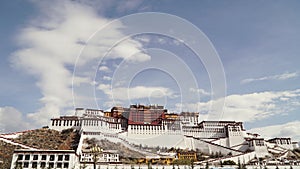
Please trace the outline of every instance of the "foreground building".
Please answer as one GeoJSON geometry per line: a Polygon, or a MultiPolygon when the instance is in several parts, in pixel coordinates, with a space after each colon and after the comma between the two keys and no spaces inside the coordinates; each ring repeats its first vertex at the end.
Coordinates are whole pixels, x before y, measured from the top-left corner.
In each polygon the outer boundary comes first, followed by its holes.
{"type": "Polygon", "coordinates": [[[78,162],[78,157],[75,152],[76,151],[70,150],[34,150],[22,149],[18,149],[16,150],[15,150],[13,155],[11,167],[12,169],[19,168],[27,168],[31,169],[44,168],[66,168],[64,169],[74,168],[78,162]]]}

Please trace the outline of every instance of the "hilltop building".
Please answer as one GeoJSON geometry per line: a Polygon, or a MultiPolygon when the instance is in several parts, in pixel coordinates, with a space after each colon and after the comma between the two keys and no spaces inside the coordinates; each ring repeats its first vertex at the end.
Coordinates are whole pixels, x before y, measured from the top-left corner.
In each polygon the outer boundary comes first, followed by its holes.
{"type": "Polygon", "coordinates": [[[74,150],[36,150],[20,149],[16,149],[14,153],[12,160],[12,163],[11,168],[14,169],[19,167],[20,168],[50,168],[72,168],[77,164],[78,158],[74,150]]]}
{"type": "MultiPolygon", "coordinates": [[[[50,128],[58,130],[69,128],[73,128],[81,131],[83,137],[103,137],[109,135],[112,141],[126,140],[130,143],[139,145],[140,144],[150,146],[170,147],[187,148],[192,149],[199,148],[209,153],[214,152],[216,147],[222,151],[227,152],[232,150],[234,154],[239,152],[254,151],[259,147],[272,146],[278,145],[287,149],[292,149],[298,146],[292,143],[289,138],[277,138],[269,140],[265,140],[257,134],[247,133],[243,126],[243,122],[229,121],[203,121],[199,123],[199,114],[194,112],[170,113],[163,106],[153,105],[146,106],[144,105],[132,105],[129,107],[113,107],[110,112],[103,112],[102,110],[82,109],[76,109],[75,116],[63,116],[51,119],[51,123],[50,128]]],[[[269,153],[265,150],[265,155],[269,153]]]]}
{"type": "MultiPolygon", "coordinates": [[[[231,155],[229,159],[238,162],[239,159],[243,159],[245,163],[249,162],[256,158],[263,158],[267,156],[271,156],[272,152],[279,154],[299,147],[296,143],[292,142],[290,138],[277,138],[266,140],[259,135],[254,133],[247,133],[242,122],[230,121],[203,121],[199,122],[199,113],[193,112],[169,113],[163,106],[153,105],[146,106],[144,105],[132,105],[129,107],[113,107],[110,112],[104,112],[103,110],[76,108],[74,115],[68,116],[52,117],[49,128],[60,131],[71,128],[78,130],[80,134],[80,141],[76,152],[63,152],[68,154],[71,159],[76,158],[78,163],[91,162],[93,154],[83,149],[83,140],[95,138],[100,140],[107,139],[112,142],[121,143],[131,149],[142,152],[135,145],[151,147],[177,148],[190,150],[188,151],[199,150],[207,154],[220,153],[224,155],[231,155]]],[[[116,153],[108,152],[107,156],[101,156],[99,161],[112,162],[119,162],[119,157],[116,153]]],[[[19,164],[27,166],[26,160],[17,161],[17,156],[27,153],[20,151],[16,151],[12,164],[19,164]]],[[[196,159],[195,154],[185,154],[182,152],[179,157],[196,159]]],[[[59,166],[66,166],[66,168],[71,168],[71,163],[67,164],[67,161],[63,161],[62,165],[60,161],[55,161],[59,166]]],[[[155,156],[153,153],[141,152],[149,156],[155,156]]],[[[45,161],[48,165],[53,162],[45,161]]],[[[55,153],[45,151],[46,154],[55,153]]],[[[61,155],[59,151],[56,156],[61,155]]],[[[164,158],[162,154],[155,154],[159,155],[164,158]]],[[[36,166],[36,164],[31,163],[31,165],[36,166]]],[[[39,156],[43,157],[42,152],[39,156]]],[[[224,158],[223,160],[229,160],[224,158]]]]}

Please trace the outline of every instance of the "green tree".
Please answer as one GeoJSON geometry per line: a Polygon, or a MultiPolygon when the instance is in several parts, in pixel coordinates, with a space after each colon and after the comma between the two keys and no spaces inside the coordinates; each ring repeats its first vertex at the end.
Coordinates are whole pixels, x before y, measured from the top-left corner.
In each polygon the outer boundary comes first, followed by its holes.
{"type": "Polygon", "coordinates": [[[191,163],[191,169],[194,169],[194,160],[192,159],[190,163],[191,163]]]}
{"type": "Polygon", "coordinates": [[[209,164],[207,160],[205,169],[209,169],[209,164]]]}
{"type": "Polygon", "coordinates": [[[173,161],[173,164],[176,165],[190,165],[191,164],[191,160],[187,159],[177,159],[173,161]]]}
{"type": "Polygon", "coordinates": [[[230,160],[225,160],[224,162],[223,160],[223,165],[236,165],[236,163],[234,161],[230,160]]]}
{"type": "Polygon", "coordinates": [[[240,164],[240,159],[238,159],[238,169],[242,169],[241,162],[240,164]]]}

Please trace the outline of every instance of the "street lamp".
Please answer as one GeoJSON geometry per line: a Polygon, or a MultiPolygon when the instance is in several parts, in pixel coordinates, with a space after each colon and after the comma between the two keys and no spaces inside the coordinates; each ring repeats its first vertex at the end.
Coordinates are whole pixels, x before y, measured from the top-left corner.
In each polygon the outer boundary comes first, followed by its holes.
{"type": "Polygon", "coordinates": [[[104,149],[102,149],[97,145],[95,145],[95,146],[91,148],[91,153],[92,151],[93,155],[94,169],[96,169],[97,157],[103,150],[104,149]]]}

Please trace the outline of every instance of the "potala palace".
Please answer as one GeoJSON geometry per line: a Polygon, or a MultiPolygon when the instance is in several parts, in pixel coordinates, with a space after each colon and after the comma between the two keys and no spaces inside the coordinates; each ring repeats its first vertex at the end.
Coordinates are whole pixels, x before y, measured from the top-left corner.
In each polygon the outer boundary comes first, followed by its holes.
{"type": "MultiPolygon", "coordinates": [[[[273,157],[273,161],[277,158],[284,158],[290,150],[298,148],[298,144],[289,138],[275,138],[267,140],[254,133],[248,133],[243,126],[243,122],[229,121],[199,121],[199,113],[192,112],[170,113],[163,106],[153,105],[132,105],[128,108],[122,107],[114,107],[109,111],[90,109],[76,108],[74,115],[56,117],[51,119],[49,128],[60,131],[71,128],[79,131],[80,139],[76,151],[30,150],[16,150],[12,162],[12,169],[19,163],[23,166],[30,168],[54,167],[59,168],[77,168],[75,164],[81,164],[86,161],[93,162],[93,155],[90,150],[86,150],[84,140],[94,138],[99,140],[106,139],[115,143],[120,143],[132,150],[140,152],[149,158],[159,158],[172,156],[172,154],[156,153],[144,151],[133,145],[139,145],[143,147],[180,148],[189,151],[200,151],[207,154],[218,153],[226,155],[216,162],[230,160],[237,162],[240,160],[247,164],[258,158],[273,157]],[[45,163],[32,163],[33,158],[39,159],[44,157],[45,163]],[[24,156],[28,155],[27,159],[32,160],[27,163],[24,156]],[[274,157],[274,153],[279,156],[274,157]]],[[[97,161],[112,162],[119,163],[119,155],[111,150],[103,150],[103,155],[97,161]]],[[[299,160],[294,162],[299,165],[299,160]]],[[[174,155],[174,159],[179,156],[174,155]]],[[[206,160],[212,163],[213,161],[206,160]]]]}

